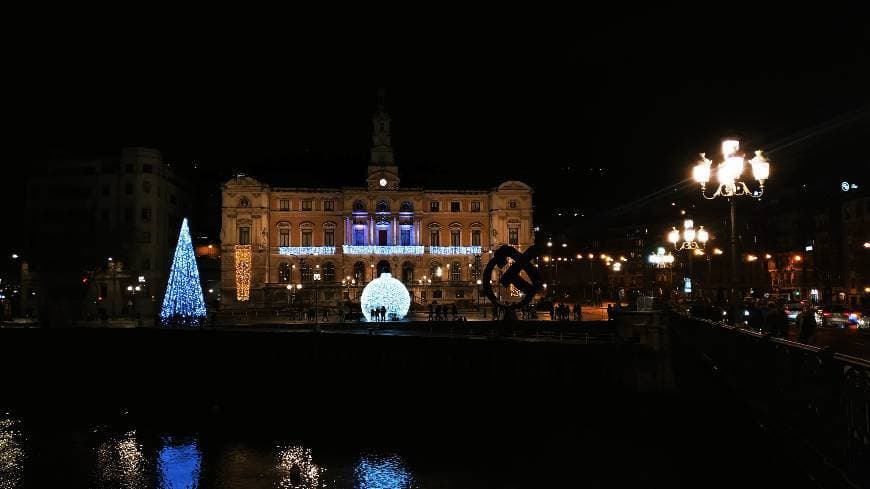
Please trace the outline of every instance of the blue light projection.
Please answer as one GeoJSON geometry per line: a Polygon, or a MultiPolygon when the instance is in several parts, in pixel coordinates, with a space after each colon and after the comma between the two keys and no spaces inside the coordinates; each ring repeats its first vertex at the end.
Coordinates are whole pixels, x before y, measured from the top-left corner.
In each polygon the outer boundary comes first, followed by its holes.
{"type": "Polygon", "coordinates": [[[284,247],[279,247],[279,255],[289,255],[293,256],[302,255],[331,255],[335,254],[335,246],[324,246],[294,247],[286,246],[284,247]]]}
{"type": "Polygon", "coordinates": [[[185,440],[175,440],[171,437],[164,437],[164,444],[159,453],[158,462],[159,489],[194,489],[198,487],[202,455],[195,439],[185,440]]]}
{"type": "Polygon", "coordinates": [[[410,306],[410,295],[404,284],[400,281],[392,277],[390,273],[382,273],[379,278],[372,280],[364,289],[360,297],[362,311],[367,321],[372,321],[370,310],[384,306],[387,312],[387,319],[394,317],[398,319],[404,318],[408,311],[410,306]]]}
{"type": "Polygon", "coordinates": [[[429,246],[429,254],[446,255],[472,255],[481,254],[481,246],[429,246]]]}
{"type": "Polygon", "coordinates": [[[192,326],[199,325],[206,317],[206,310],[197,266],[188,226],[188,221],[185,217],[182,223],[177,245],[170,270],[168,283],[160,314],[161,322],[165,325],[173,325],[192,326]]]}
{"type": "Polygon", "coordinates": [[[343,253],[351,255],[368,255],[372,254],[377,255],[420,255],[424,254],[424,246],[367,246],[343,245],[343,253]]]}
{"type": "Polygon", "coordinates": [[[407,489],[412,487],[413,478],[403,459],[396,454],[382,455],[363,454],[355,469],[355,489],[407,489]]]}

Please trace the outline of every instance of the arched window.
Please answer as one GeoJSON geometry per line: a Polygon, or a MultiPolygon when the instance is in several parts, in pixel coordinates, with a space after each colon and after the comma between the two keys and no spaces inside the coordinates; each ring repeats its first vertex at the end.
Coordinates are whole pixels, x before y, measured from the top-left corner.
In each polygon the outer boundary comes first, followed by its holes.
{"type": "Polygon", "coordinates": [[[285,262],[280,262],[278,268],[278,281],[281,283],[286,283],[290,282],[291,276],[291,269],[289,263],[285,262]]]}
{"type": "Polygon", "coordinates": [[[365,270],[366,268],[365,263],[359,261],[354,263],[353,268],[353,278],[356,279],[357,283],[362,283],[365,278],[365,270]]]}
{"type": "Polygon", "coordinates": [[[310,222],[304,222],[300,224],[300,246],[307,247],[314,246],[313,239],[313,231],[314,225],[310,222]]]}
{"type": "Polygon", "coordinates": [[[471,269],[471,278],[475,281],[481,279],[482,271],[481,255],[476,255],[472,264],[471,269]]]}
{"type": "Polygon", "coordinates": [[[290,231],[290,225],[287,221],[282,221],[277,224],[278,232],[278,246],[286,247],[291,246],[290,231]]]}
{"type": "Polygon", "coordinates": [[[450,281],[457,281],[461,280],[461,273],[462,265],[458,262],[453,262],[450,267],[450,281]]]}
{"type": "Polygon", "coordinates": [[[433,280],[441,280],[443,273],[442,265],[438,262],[434,261],[430,265],[430,278],[433,280]]]}
{"type": "Polygon", "coordinates": [[[323,241],[323,246],[335,246],[335,233],[336,225],[333,221],[329,221],[323,224],[323,234],[324,232],[323,241]]]}
{"type": "Polygon", "coordinates": [[[361,200],[358,200],[353,203],[353,210],[356,211],[364,211],[366,210],[366,206],[365,202],[361,200]]]}
{"type": "Polygon", "coordinates": [[[409,201],[405,201],[400,204],[400,212],[413,212],[413,206],[412,202],[409,201]]]}
{"type": "Polygon", "coordinates": [[[326,282],[335,282],[335,266],[332,262],[327,262],[322,266],[323,274],[323,280],[326,282]]]}
{"type": "Polygon", "coordinates": [[[377,203],[376,207],[376,211],[379,212],[389,212],[390,210],[390,206],[389,202],[385,200],[382,200],[377,203]]]}
{"type": "Polygon", "coordinates": [[[391,267],[389,261],[385,260],[382,260],[378,262],[377,267],[377,275],[379,278],[382,273],[391,273],[391,267]]]}
{"type": "Polygon", "coordinates": [[[414,266],[412,262],[405,261],[402,266],[402,281],[407,284],[413,283],[414,277],[414,266]]]}
{"type": "Polygon", "coordinates": [[[301,278],[302,282],[312,282],[312,270],[310,264],[304,263],[300,266],[300,270],[301,278]]]}
{"type": "Polygon", "coordinates": [[[430,223],[428,226],[430,236],[429,243],[430,246],[441,246],[440,241],[440,225],[437,223],[430,223]]]}
{"type": "Polygon", "coordinates": [[[462,225],[456,222],[449,224],[450,234],[450,246],[457,247],[461,246],[461,235],[462,225]]]}

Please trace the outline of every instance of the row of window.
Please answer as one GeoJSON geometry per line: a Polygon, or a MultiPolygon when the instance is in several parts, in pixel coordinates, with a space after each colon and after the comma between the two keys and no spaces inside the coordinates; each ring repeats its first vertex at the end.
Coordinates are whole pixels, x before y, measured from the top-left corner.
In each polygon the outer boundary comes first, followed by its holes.
{"type": "MultiPolygon", "coordinates": [[[[310,211],[314,210],[314,199],[302,199],[300,205],[299,210],[304,211],[310,211]]],[[[291,211],[290,199],[278,199],[278,211],[291,211]]],[[[390,206],[387,201],[380,201],[376,206],[376,212],[390,212],[390,206]]],[[[322,210],[327,212],[335,210],[335,200],[324,200],[322,210]]],[[[450,201],[450,212],[462,212],[462,207],[460,201],[450,201]]],[[[470,201],[470,212],[481,212],[481,201],[470,201]]],[[[354,211],[364,211],[368,208],[363,201],[359,200],[354,203],[353,208],[354,211]]],[[[440,212],[441,208],[441,201],[430,201],[430,212],[440,212]]],[[[400,212],[413,212],[413,207],[410,202],[403,202],[400,207],[400,212]]],[[[244,197],[240,202],[240,207],[248,207],[249,201],[244,197]]]]}
{"type": "MultiPolygon", "coordinates": [[[[305,199],[301,201],[300,211],[313,211],[313,199],[305,199]]],[[[279,199],[279,211],[290,211],[290,199],[279,199]]],[[[335,210],[334,200],[324,200],[323,203],[322,210],[327,212],[335,210]]]]}
{"type": "MultiPolygon", "coordinates": [[[[291,246],[290,228],[279,228],[278,239],[278,246],[291,246]]],[[[356,246],[366,246],[366,229],[354,229],[352,244],[356,246]]],[[[239,231],[239,244],[246,245],[251,244],[250,226],[240,226],[239,231]]],[[[313,230],[304,228],[301,232],[301,247],[313,246],[313,230]]],[[[325,229],[323,237],[323,246],[335,246],[335,229],[325,229]]],[[[401,229],[399,243],[402,246],[412,246],[411,229],[401,229]]],[[[450,230],[450,246],[461,246],[461,230],[450,230]]],[[[430,233],[430,246],[441,246],[440,231],[433,229],[430,233]]],[[[471,231],[471,246],[481,246],[481,230],[476,229],[471,231]]],[[[518,229],[512,227],[509,231],[509,244],[518,245],[518,229]]],[[[379,230],[378,243],[382,245],[388,245],[386,230],[379,230]]]]}

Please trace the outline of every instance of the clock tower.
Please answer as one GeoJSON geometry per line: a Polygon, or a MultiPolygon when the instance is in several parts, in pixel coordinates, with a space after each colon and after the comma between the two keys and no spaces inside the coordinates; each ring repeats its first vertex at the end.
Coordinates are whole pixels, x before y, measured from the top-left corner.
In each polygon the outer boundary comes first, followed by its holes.
{"type": "Polygon", "coordinates": [[[368,168],[367,184],[369,189],[397,189],[399,185],[398,168],[395,163],[393,151],[391,144],[390,129],[391,119],[384,106],[384,89],[378,91],[378,107],[372,118],[373,124],[373,140],[371,150],[371,158],[368,168]]]}

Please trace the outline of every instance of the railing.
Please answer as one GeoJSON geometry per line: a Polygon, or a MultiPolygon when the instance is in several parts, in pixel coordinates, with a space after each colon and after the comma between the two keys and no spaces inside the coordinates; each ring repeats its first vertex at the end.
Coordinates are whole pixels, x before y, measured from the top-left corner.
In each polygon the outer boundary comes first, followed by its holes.
{"type": "Polygon", "coordinates": [[[720,323],[671,313],[675,342],[700,356],[734,393],[762,419],[765,426],[796,451],[792,453],[804,467],[830,480],[835,479],[857,487],[870,487],[870,362],[831,351],[737,328],[720,323]]]}

